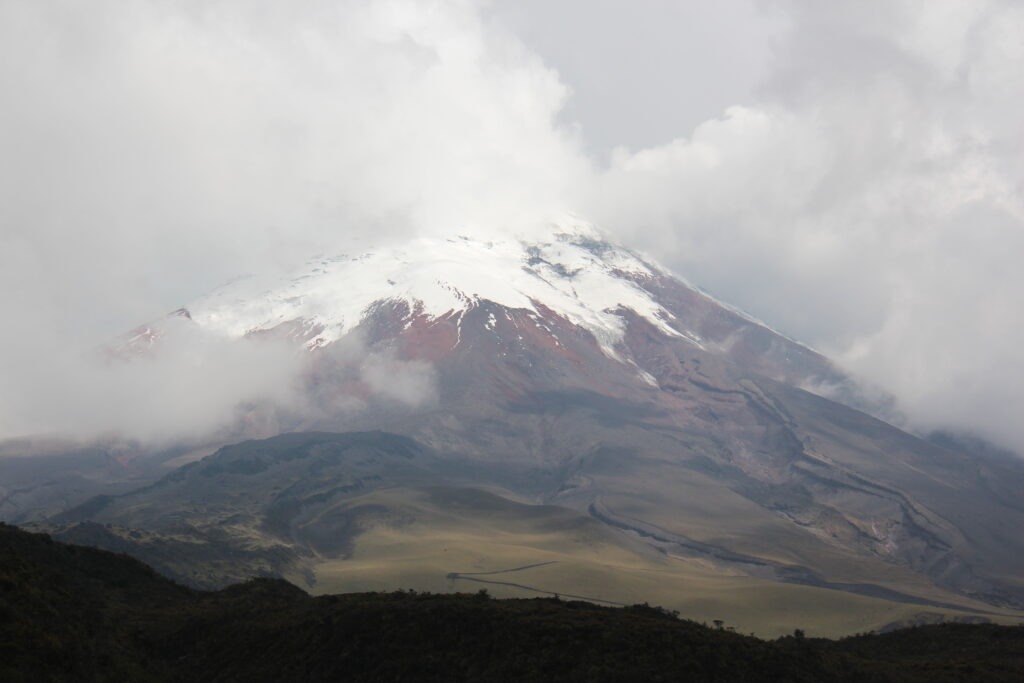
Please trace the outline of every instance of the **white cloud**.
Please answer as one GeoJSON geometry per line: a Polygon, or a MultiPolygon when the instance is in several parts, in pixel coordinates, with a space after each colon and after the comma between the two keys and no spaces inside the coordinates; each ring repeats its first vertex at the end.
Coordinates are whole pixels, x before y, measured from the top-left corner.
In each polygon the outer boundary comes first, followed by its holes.
{"type": "MultiPolygon", "coordinates": [[[[566,10],[487,8],[471,0],[149,3],[7,1],[0,12],[0,300],[8,323],[0,340],[1,406],[6,415],[33,415],[66,384],[104,382],[73,367],[77,351],[204,293],[230,276],[294,260],[336,243],[401,238],[424,231],[504,231],[521,228],[566,207],[593,220],[721,296],[834,355],[851,369],[893,390],[916,425],[973,428],[1024,449],[1020,393],[1013,380],[1024,371],[1024,315],[1020,312],[1024,158],[1019,112],[1024,108],[1024,7],[1009,1],[916,0],[836,3],[790,0],[763,3],[761,15],[739,0],[720,10],[669,11],[653,0],[625,9],[568,2],[566,10]],[[700,105],[741,98],[643,149],[629,148],[640,134],[597,163],[615,130],[655,125],[643,111],[660,105],[690,122],[700,113],[682,106],[689,84],[737,78],[700,105]],[[685,21],[694,44],[717,56],[707,62],[641,42],[672,39],[667,23],[685,21]],[[558,74],[582,74],[588,63],[577,49],[608,51],[598,76],[576,83],[558,74]],[[532,52],[509,28],[549,22],[544,40],[531,33],[532,52]],[[730,49],[747,70],[742,77],[725,66],[730,49]],[[688,73],[673,90],[663,76],[688,73]],[[629,25],[616,23],[616,11],[631,11],[629,25]]],[[[113,424],[76,406],[74,390],[52,402],[80,423],[113,424]]],[[[409,368],[408,396],[430,395],[429,369],[409,368]]],[[[241,396],[213,393],[224,401],[223,418],[241,396]]],[[[131,399],[122,415],[144,423],[131,399]]],[[[189,394],[195,385],[184,383],[167,396],[189,394]]]]}
{"type": "Polygon", "coordinates": [[[421,360],[402,360],[395,357],[393,353],[382,352],[368,354],[363,361],[360,370],[360,376],[372,392],[376,395],[412,408],[421,408],[436,403],[438,394],[436,370],[431,364],[421,360]]]}
{"type": "Polygon", "coordinates": [[[0,434],[37,434],[86,438],[115,434],[153,444],[202,439],[221,429],[240,429],[245,422],[296,404],[300,394],[298,380],[308,361],[301,350],[272,340],[231,340],[207,334],[184,318],[170,317],[162,323],[162,336],[153,352],[108,356],[99,351],[82,355],[74,348],[30,359],[9,353],[0,359],[7,384],[19,390],[0,392],[0,434]]]}
{"type": "Polygon", "coordinates": [[[0,141],[5,151],[0,176],[4,270],[21,286],[49,299],[68,298],[82,307],[55,302],[60,314],[76,316],[72,327],[94,326],[95,298],[107,301],[109,321],[137,321],[153,314],[151,301],[163,298],[169,308],[204,292],[226,277],[284,259],[302,258],[327,243],[372,235],[377,238],[477,224],[506,228],[560,207],[566,184],[582,163],[574,136],[551,125],[567,93],[557,76],[507,34],[482,23],[472,2],[312,2],[292,5],[228,0],[197,4],[95,2],[86,7],[13,0],[1,6],[0,141]]]}
{"type": "MultiPolygon", "coordinates": [[[[96,432],[122,425],[127,431],[153,435],[163,429],[209,429],[230,417],[239,402],[270,387],[240,371],[238,364],[263,367],[270,359],[233,357],[204,342],[201,369],[186,358],[169,358],[152,367],[140,361],[102,372],[83,358],[89,348],[210,290],[228,277],[308,257],[311,252],[364,239],[399,239],[417,232],[488,226],[497,231],[533,222],[557,209],[584,165],[575,134],[552,123],[568,92],[557,76],[507,32],[482,22],[475,3],[402,0],[284,3],[223,0],[205,3],[38,2],[13,0],[0,6],[0,301],[7,321],[0,343],[2,434],[29,427],[96,432]]],[[[418,401],[429,393],[425,368],[406,368],[403,396],[418,401]]],[[[286,359],[262,378],[274,385],[293,364],[286,359]]]]}
{"type": "Polygon", "coordinates": [[[1019,115],[1024,99],[1019,40],[1008,39],[1021,24],[1021,8],[1011,3],[882,3],[847,5],[786,2],[793,30],[780,49],[775,79],[763,90],[763,99],[697,127],[689,136],[652,149],[618,152],[596,192],[596,217],[638,241],[689,277],[789,332],[822,348],[856,373],[893,391],[914,427],[974,429],[1019,449],[1024,448],[1024,430],[1015,419],[1024,405],[1016,379],[1024,369],[1024,355],[1016,341],[1024,337],[1024,318],[1017,300],[1024,289],[1024,271],[1015,265],[1024,246],[1024,213],[1019,115]]]}

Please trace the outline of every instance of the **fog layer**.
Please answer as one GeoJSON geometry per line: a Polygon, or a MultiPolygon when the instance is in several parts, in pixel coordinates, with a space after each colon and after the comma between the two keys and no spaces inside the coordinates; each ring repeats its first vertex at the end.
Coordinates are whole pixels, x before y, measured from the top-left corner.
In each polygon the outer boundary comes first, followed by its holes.
{"type": "MultiPolygon", "coordinates": [[[[228,354],[217,340],[195,341],[181,357],[111,366],[93,361],[95,347],[202,294],[234,275],[285,265],[316,253],[430,232],[473,234],[536,231],[557,211],[572,210],[693,281],[835,358],[849,370],[893,392],[915,428],[947,427],[974,431],[1024,450],[1023,399],[1015,380],[1024,373],[1021,255],[1024,251],[1023,152],[1019,114],[1024,103],[1024,7],[1015,2],[728,2],[681,11],[674,3],[564,3],[380,0],[336,2],[42,2],[7,0],[0,5],[0,298],[6,318],[0,343],[0,436],[59,431],[87,434],[122,430],[161,438],[178,430],[213,430],[253,399],[296,407],[292,381],[302,360],[270,345],[228,354]]],[[[362,365],[362,384],[416,404],[433,396],[430,367],[404,368],[402,386],[386,382],[388,357],[362,365]]]]}

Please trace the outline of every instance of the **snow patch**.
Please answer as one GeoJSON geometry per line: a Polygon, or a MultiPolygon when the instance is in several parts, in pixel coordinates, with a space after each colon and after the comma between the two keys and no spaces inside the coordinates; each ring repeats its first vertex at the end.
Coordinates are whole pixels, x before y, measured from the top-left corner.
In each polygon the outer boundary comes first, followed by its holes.
{"type": "MultiPolygon", "coordinates": [[[[669,324],[673,317],[644,290],[622,274],[644,277],[664,275],[631,253],[602,241],[588,225],[560,225],[551,241],[528,243],[515,240],[481,242],[464,236],[454,240],[420,239],[401,246],[388,247],[351,257],[344,254],[311,260],[298,272],[285,277],[251,277],[233,281],[189,306],[194,321],[205,328],[236,338],[256,330],[268,329],[289,321],[301,320],[322,330],[311,346],[333,343],[359,324],[368,311],[382,301],[404,302],[409,309],[432,318],[465,311],[484,301],[527,312],[545,330],[541,305],[591,333],[606,356],[621,360],[615,350],[626,332],[622,310],[629,309],[668,336],[685,339],[700,346],[697,335],[682,334],[669,324]]],[[[494,331],[497,318],[489,313],[486,327],[494,331]]]]}

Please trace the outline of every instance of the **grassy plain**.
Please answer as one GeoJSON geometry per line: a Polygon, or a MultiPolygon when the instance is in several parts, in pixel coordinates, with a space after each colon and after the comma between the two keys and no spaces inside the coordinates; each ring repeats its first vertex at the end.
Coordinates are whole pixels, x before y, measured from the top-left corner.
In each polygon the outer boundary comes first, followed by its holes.
{"type": "MultiPolygon", "coordinates": [[[[679,611],[682,617],[712,623],[718,619],[739,632],[774,638],[801,629],[809,635],[832,637],[879,629],[894,622],[913,622],[982,615],[998,623],[1018,623],[1021,615],[976,606],[961,598],[962,610],[885,600],[842,591],[754,578],[735,572],[724,574],[704,559],[677,556],[654,549],[629,533],[612,530],[586,516],[564,508],[521,504],[481,490],[440,488],[395,488],[375,491],[357,500],[358,504],[377,511],[359,522],[360,531],[347,558],[322,558],[314,565],[315,583],[305,586],[318,594],[406,589],[435,592],[474,592],[483,588],[496,597],[533,597],[549,595],[586,599],[606,604],[648,603],[679,611]]],[[[957,598],[931,586],[932,596],[953,603],[957,598]]]]}

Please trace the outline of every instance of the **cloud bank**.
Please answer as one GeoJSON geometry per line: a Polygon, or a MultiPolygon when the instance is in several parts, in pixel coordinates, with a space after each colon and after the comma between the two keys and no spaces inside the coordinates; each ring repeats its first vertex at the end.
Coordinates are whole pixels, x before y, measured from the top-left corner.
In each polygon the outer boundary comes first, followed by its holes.
{"type": "MultiPolygon", "coordinates": [[[[1014,384],[1023,371],[1020,254],[1024,254],[1024,142],[1018,116],[1024,105],[1024,7],[1002,0],[841,3],[782,0],[757,4],[740,0],[682,14],[655,0],[618,10],[609,3],[565,2],[552,11],[537,3],[383,0],[335,2],[79,3],[9,0],[0,9],[0,294],[6,322],[0,345],[0,435],[49,428],[40,415],[86,430],[140,421],[126,388],[158,382],[137,367],[118,380],[94,376],[74,358],[116,334],[197,297],[233,275],[286,264],[320,250],[429,232],[514,232],[532,229],[556,211],[571,209],[720,296],[829,354],[855,373],[892,391],[915,428],[967,428],[1024,451],[1024,397],[1014,384]],[[690,57],[669,44],[681,36],[695,50],[690,57]],[[73,386],[98,387],[89,403],[73,386]]],[[[209,402],[171,406],[172,400],[197,393],[193,383],[167,387],[166,422],[208,429],[252,394],[287,403],[289,359],[275,363],[283,375],[240,379],[212,342],[201,343],[202,376],[240,393],[207,395],[209,402]]],[[[430,398],[430,368],[408,368],[408,396],[430,398]]],[[[379,370],[371,363],[361,371],[370,385],[379,370]]],[[[172,376],[190,377],[181,358],[172,376]]]]}
{"type": "Polygon", "coordinates": [[[679,271],[794,336],[817,346],[853,372],[894,392],[913,427],[975,430],[1021,450],[1024,432],[1015,422],[1024,407],[1024,396],[1014,381],[1024,370],[1024,356],[1019,349],[1024,323],[1017,300],[1024,291],[1024,272],[1016,266],[1024,246],[1022,129],[1016,114],[1024,103],[1024,43],[1016,39],[1024,28],[1024,6],[1008,2],[856,3],[787,2],[777,5],[791,23],[777,49],[772,77],[763,85],[758,102],[733,107],[669,144],[638,150],[619,149],[597,184],[596,215],[618,232],[664,257],[679,271]]]}

